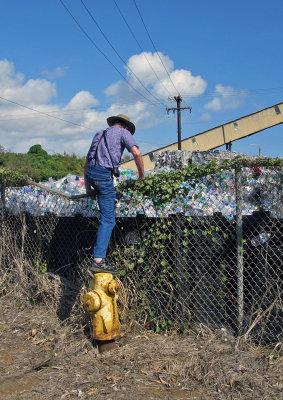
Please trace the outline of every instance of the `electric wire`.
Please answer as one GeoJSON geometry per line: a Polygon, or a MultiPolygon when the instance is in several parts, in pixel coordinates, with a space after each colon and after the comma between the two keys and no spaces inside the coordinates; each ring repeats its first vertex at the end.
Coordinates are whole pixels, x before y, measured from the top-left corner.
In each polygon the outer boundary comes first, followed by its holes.
{"type": "Polygon", "coordinates": [[[151,37],[144,21],[140,11],[137,5],[136,0],[133,0],[134,3],[139,15],[144,27],[151,42],[162,64],[166,72],[168,77],[179,96],[181,96],[178,90],[174,84],[168,71],[164,63],[163,62],[162,58],[161,58],[159,53],[151,37]]]}
{"type": "MultiPolygon", "coordinates": [[[[47,115],[43,115],[31,114],[24,115],[18,114],[20,115],[15,114],[11,116],[15,117],[13,118],[8,118],[6,117],[2,118],[3,116],[0,116],[0,121],[2,122],[9,121],[13,121],[29,119],[38,119],[43,118],[47,115]]],[[[74,115],[74,113],[67,113],[69,114],[64,114],[67,115],[74,115]]],[[[48,116],[52,117],[54,116],[50,115],[48,116]]],[[[60,115],[61,115],[59,111],[58,113],[60,115]]]]}
{"type": "MultiPolygon", "coordinates": [[[[46,113],[36,110],[32,109],[33,111],[32,113],[20,114],[0,114],[0,121],[5,121],[22,119],[37,118],[41,118],[45,116],[54,117],[50,114],[65,115],[74,115],[74,113],[80,113],[84,111],[92,112],[100,111],[106,111],[111,105],[107,105],[103,107],[101,106],[95,107],[95,109],[89,108],[81,108],[63,111],[64,110],[59,110],[49,111],[46,113]],[[44,114],[41,116],[37,116],[34,112],[44,114]],[[9,117],[16,117],[14,118],[7,118],[9,117]]],[[[283,87],[279,87],[275,88],[268,88],[246,89],[236,89],[230,92],[227,96],[228,97],[238,96],[244,92],[245,96],[249,96],[258,95],[262,93],[277,91],[282,91],[283,87]]],[[[197,97],[201,98],[206,97],[216,97],[222,96],[217,92],[208,92],[207,94],[197,95],[188,94],[188,96],[193,97],[197,97]]],[[[199,123],[214,122],[218,122],[218,120],[210,120],[208,121],[191,122],[194,124],[199,123]]],[[[14,102],[16,104],[29,109],[28,107],[14,102]]],[[[9,100],[2,97],[3,100],[9,101],[9,100]]],[[[185,116],[184,120],[188,118],[185,116]]]]}
{"type": "Polygon", "coordinates": [[[151,69],[155,75],[157,79],[170,96],[170,93],[168,89],[163,83],[157,74],[149,60],[144,49],[143,49],[128,23],[122,12],[117,3],[116,0],[113,0],[114,3],[123,20],[128,28],[131,34],[135,40],[137,44],[149,65],[151,69]]]}
{"type": "Polygon", "coordinates": [[[13,104],[35,112],[46,116],[52,118],[77,126],[91,131],[94,130],[90,128],[73,122],[69,121],[53,115],[51,115],[42,111],[40,111],[30,107],[24,105],[0,96],[0,99],[13,104]]]}
{"type": "Polygon", "coordinates": [[[142,82],[130,67],[128,66],[126,61],[121,57],[119,53],[112,44],[103,31],[95,19],[93,15],[86,5],[85,4],[83,0],[80,0],[83,6],[89,15],[92,20],[95,24],[107,42],[115,53],[124,64],[127,68],[134,76],[138,81],[143,88],[156,100],[166,107],[166,103],[165,105],[162,100],[158,98],[150,91],[146,88],[142,82]]]}
{"type": "MultiPolygon", "coordinates": [[[[137,5],[136,0],[133,0],[141,20],[143,24],[149,38],[164,68],[170,81],[171,81],[172,85],[178,94],[178,95],[181,99],[182,102],[183,100],[183,99],[179,91],[176,87],[161,57],[151,37],[144,21],[140,11],[137,5]]],[[[176,100],[176,97],[172,98],[168,97],[171,101],[176,100]]],[[[190,110],[191,107],[185,102],[186,108],[187,106],[190,110]]]]}
{"type": "MultiPolygon", "coordinates": [[[[37,113],[42,114],[45,116],[57,119],[64,122],[81,127],[85,129],[93,131],[93,129],[91,129],[82,125],[74,123],[73,122],[62,119],[55,116],[49,115],[49,114],[35,109],[24,105],[19,103],[0,96],[0,99],[13,104],[30,110],[37,113]]],[[[143,141],[142,144],[152,144],[151,142],[147,142],[143,141]]]]}
{"type": "MultiPolygon", "coordinates": [[[[88,112],[95,111],[106,111],[110,106],[110,105],[106,107],[99,107],[94,110],[95,109],[88,108],[74,109],[67,111],[60,110],[52,111],[53,110],[48,111],[48,114],[67,115],[73,115],[76,113],[80,113],[83,111],[90,111],[88,112]]],[[[30,118],[31,116],[35,116],[35,114],[34,113],[16,114],[1,114],[0,112],[0,119],[2,121],[3,121],[2,117],[8,118],[6,117],[19,117],[19,119],[26,118],[30,118]]]]}
{"type": "Polygon", "coordinates": [[[208,92],[200,95],[201,94],[185,93],[182,95],[185,97],[226,97],[241,96],[239,95],[246,96],[251,96],[261,94],[268,92],[282,91],[283,87],[278,87],[276,88],[268,88],[248,89],[236,89],[226,90],[222,93],[221,93],[217,91],[208,92]]]}
{"type": "Polygon", "coordinates": [[[62,5],[73,20],[88,39],[92,44],[103,56],[112,66],[131,88],[148,102],[152,104],[153,106],[158,107],[158,105],[154,103],[149,99],[146,97],[132,85],[130,83],[125,77],[119,70],[111,61],[105,54],[97,45],[82,26],[77,20],[62,0],[59,0],[62,5]]]}

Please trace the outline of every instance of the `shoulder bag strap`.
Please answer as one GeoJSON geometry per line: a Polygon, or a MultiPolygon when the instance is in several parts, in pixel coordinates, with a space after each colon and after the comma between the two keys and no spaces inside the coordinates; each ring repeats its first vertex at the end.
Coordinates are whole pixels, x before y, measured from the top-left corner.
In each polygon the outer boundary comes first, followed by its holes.
{"type": "Polygon", "coordinates": [[[96,159],[97,155],[98,147],[100,143],[100,142],[105,134],[106,130],[104,130],[100,138],[99,139],[99,140],[96,147],[95,152],[93,159],[95,160],[95,166],[96,164],[96,159]]]}
{"type": "Polygon", "coordinates": [[[106,139],[106,134],[105,136],[106,131],[105,129],[104,133],[104,137],[105,145],[109,154],[111,161],[113,169],[114,171],[114,165],[112,157],[110,152],[108,146],[106,139]]]}
{"type": "Polygon", "coordinates": [[[95,160],[95,166],[96,164],[96,158],[97,154],[98,146],[103,137],[104,137],[104,139],[105,145],[109,154],[113,169],[114,171],[114,165],[112,157],[110,152],[109,149],[106,139],[106,135],[105,135],[107,131],[108,130],[104,130],[100,138],[96,147],[94,158],[95,160]]]}

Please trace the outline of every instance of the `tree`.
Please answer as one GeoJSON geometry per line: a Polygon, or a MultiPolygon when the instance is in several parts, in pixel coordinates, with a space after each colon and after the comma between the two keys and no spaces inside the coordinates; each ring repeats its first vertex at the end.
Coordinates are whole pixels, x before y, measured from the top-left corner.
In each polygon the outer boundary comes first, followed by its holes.
{"type": "Polygon", "coordinates": [[[0,145],[0,154],[2,154],[6,153],[6,148],[5,150],[4,146],[0,145]]]}
{"type": "Polygon", "coordinates": [[[83,175],[83,168],[85,161],[85,157],[79,158],[75,154],[71,155],[65,154],[64,156],[60,154],[49,155],[46,151],[42,149],[41,145],[37,144],[30,147],[28,153],[12,153],[6,151],[2,153],[0,147],[0,165],[8,169],[17,171],[20,173],[28,175],[31,178],[36,181],[46,181],[50,176],[55,180],[62,178],[68,174],[79,175],[83,175]]]}
{"type": "Polygon", "coordinates": [[[43,154],[41,155],[46,154],[47,156],[47,152],[44,150],[42,148],[40,144],[36,144],[36,145],[31,146],[28,152],[28,154],[43,154]]]}

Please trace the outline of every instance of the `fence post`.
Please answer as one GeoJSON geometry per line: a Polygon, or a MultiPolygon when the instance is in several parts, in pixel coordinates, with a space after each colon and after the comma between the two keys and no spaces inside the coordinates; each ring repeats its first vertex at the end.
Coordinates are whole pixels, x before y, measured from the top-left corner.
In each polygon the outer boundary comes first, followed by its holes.
{"type": "Polygon", "coordinates": [[[0,189],[1,209],[1,216],[0,235],[0,265],[2,265],[3,259],[3,254],[4,234],[4,228],[5,208],[5,180],[4,175],[0,174],[0,189]]]}
{"type": "Polygon", "coordinates": [[[175,234],[175,260],[176,270],[177,293],[177,297],[180,301],[178,307],[182,309],[182,304],[183,306],[186,296],[186,291],[185,270],[186,268],[184,264],[182,248],[183,247],[182,242],[182,232],[183,232],[182,228],[184,221],[184,214],[180,213],[176,213],[174,216],[175,220],[175,226],[174,224],[175,234]]]}
{"type": "Polygon", "coordinates": [[[0,178],[0,187],[1,195],[0,193],[1,199],[1,219],[2,223],[4,221],[5,213],[5,179],[3,175],[1,173],[0,178]]]}
{"type": "Polygon", "coordinates": [[[236,203],[236,245],[237,267],[237,328],[238,334],[242,334],[243,320],[243,296],[244,292],[243,277],[243,240],[242,242],[243,234],[243,222],[242,218],[243,198],[242,181],[241,183],[242,172],[240,167],[235,167],[235,181],[236,203]]]}

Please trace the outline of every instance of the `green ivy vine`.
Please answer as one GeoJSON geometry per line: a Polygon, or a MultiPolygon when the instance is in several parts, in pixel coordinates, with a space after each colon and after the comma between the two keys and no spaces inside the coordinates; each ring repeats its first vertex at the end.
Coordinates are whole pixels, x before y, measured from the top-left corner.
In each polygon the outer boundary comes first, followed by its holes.
{"type": "Polygon", "coordinates": [[[20,187],[26,185],[28,181],[28,176],[17,171],[4,168],[0,168],[0,186],[4,185],[6,187],[16,187],[14,186],[20,187]]]}
{"type": "MultiPolygon", "coordinates": [[[[194,248],[192,244],[202,240],[211,248],[220,248],[226,243],[231,243],[235,240],[234,229],[229,230],[229,223],[223,224],[222,220],[200,220],[197,227],[192,216],[186,218],[183,214],[181,218],[184,224],[180,226],[176,216],[171,218],[162,216],[158,218],[148,219],[144,218],[144,226],[147,230],[147,235],[139,240],[136,244],[130,246],[125,243],[114,250],[111,255],[111,261],[120,271],[120,278],[123,282],[129,295],[127,302],[129,310],[128,317],[145,324],[158,332],[176,330],[184,332],[193,326],[193,312],[185,306],[180,293],[183,285],[189,285],[189,282],[183,283],[176,272],[177,256],[183,269],[189,269],[194,258],[194,248]],[[184,322],[183,327],[178,319],[181,314],[184,322]]],[[[241,159],[218,163],[214,161],[204,165],[190,165],[185,169],[159,173],[147,177],[144,181],[130,180],[124,182],[118,186],[117,191],[131,193],[138,203],[139,196],[145,196],[151,198],[157,208],[173,200],[181,189],[183,195],[187,189],[182,182],[190,182],[191,187],[201,178],[223,173],[236,168],[266,168],[282,170],[283,159],[241,159]]],[[[218,284],[216,291],[223,317],[228,318],[226,293],[229,274],[229,267],[224,260],[214,267],[218,284]]],[[[143,229],[142,221],[139,229],[143,229]]]]}
{"type": "Polygon", "coordinates": [[[242,168],[246,167],[253,168],[263,167],[272,169],[276,168],[283,169],[283,159],[279,158],[258,158],[254,159],[236,158],[232,161],[225,160],[220,163],[215,161],[202,165],[190,164],[187,168],[179,170],[173,170],[169,172],[162,172],[148,176],[144,181],[134,180],[127,180],[117,186],[116,191],[119,193],[127,192],[132,194],[136,198],[140,195],[151,198],[156,206],[161,206],[169,202],[176,197],[176,194],[181,188],[184,194],[190,190],[183,186],[182,185],[183,182],[191,182],[200,178],[220,173],[226,170],[232,170],[238,168],[242,168]]]}

